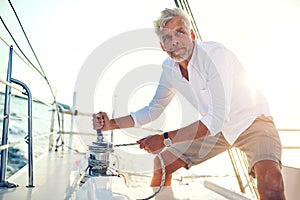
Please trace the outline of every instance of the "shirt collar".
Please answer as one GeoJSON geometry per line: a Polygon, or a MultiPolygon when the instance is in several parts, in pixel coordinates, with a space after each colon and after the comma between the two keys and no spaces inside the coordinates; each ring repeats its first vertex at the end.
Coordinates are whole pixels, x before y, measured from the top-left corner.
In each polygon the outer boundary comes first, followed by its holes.
{"type": "MultiPolygon", "coordinates": [[[[194,47],[192,55],[188,65],[188,69],[190,72],[191,66],[192,68],[195,63],[196,63],[197,57],[196,53],[197,55],[198,40],[195,40],[194,43],[194,47]]],[[[179,63],[178,63],[174,61],[170,58],[174,64],[172,65],[174,66],[172,70],[174,74],[172,75],[178,75],[176,76],[180,75],[183,79],[180,68],[179,63]]]]}

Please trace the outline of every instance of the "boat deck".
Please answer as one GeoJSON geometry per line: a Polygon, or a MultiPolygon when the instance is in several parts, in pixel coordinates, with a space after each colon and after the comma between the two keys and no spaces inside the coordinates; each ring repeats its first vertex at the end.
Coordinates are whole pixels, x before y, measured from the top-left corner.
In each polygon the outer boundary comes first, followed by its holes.
{"type": "MultiPolygon", "coordinates": [[[[80,187],[72,187],[79,182],[80,173],[86,166],[86,148],[76,136],[71,136],[72,140],[66,140],[64,149],[60,148],[56,151],[50,151],[37,159],[34,160],[34,187],[27,187],[28,183],[28,170],[27,166],[23,168],[8,179],[8,182],[18,184],[19,187],[7,189],[8,188],[0,188],[0,200],[9,200],[16,199],[20,200],[43,199],[104,199],[124,200],[133,199],[146,199],[159,189],[146,186],[140,187],[127,187],[123,178],[115,176],[98,177],[88,178],[86,182],[80,187]]],[[[235,199],[243,200],[248,198],[239,194],[208,181],[202,182],[192,182],[187,185],[174,185],[170,187],[165,187],[152,199],[161,200],[172,200],[187,199],[191,200],[206,199],[216,200],[235,199]]],[[[283,173],[285,180],[287,199],[294,200],[298,199],[300,194],[297,185],[299,185],[300,169],[288,167],[283,166],[283,173]]]]}
{"type": "MultiPolygon", "coordinates": [[[[63,199],[67,188],[70,184],[70,176],[78,168],[77,164],[82,160],[83,154],[67,148],[65,147],[63,151],[60,147],[58,151],[50,151],[44,155],[35,160],[34,161],[34,187],[27,188],[28,182],[28,170],[26,166],[19,171],[7,180],[11,183],[14,183],[20,186],[16,188],[6,189],[0,189],[0,199],[4,200],[19,199],[63,199]]],[[[78,150],[78,144],[74,144],[78,150]]]]}
{"type": "MultiPolygon", "coordinates": [[[[19,199],[17,200],[28,199],[65,199],[74,184],[76,177],[80,176],[79,169],[85,168],[81,165],[85,155],[84,147],[81,147],[82,153],[65,147],[63,151],[61,148],[57,151],[50,151],[34,161],[34,186],[36,187],[30,188],[26,187],[28,183],[27,172],[27,168],[22,169],[7,180],[11,183],[19,184],[19,187],[10,189],[2,188],[0,190],[0,199],[3,200],[19,199]]],[[[88,181],[84,184],[87,191],[83,192],[78,190],[74,192],[70,199],[81,199],[82,195],[84,195],[85,199],[137,199],[146,198],[155,192],[157,188],[146,187],[134,188],[127,188],[122,178],[115,177],[110,177],[111,191],[115,194],[120,194],[109,198],[96,198],[102,195],[101,193],[90,197],[91,193],[97,193],[97,187],[94,185],[89,185],[88,181]]],[[[167,200],[178,199],[228,199],[204,186],[204,184],[199,183],[195,184],[178,186],[164,187],[160,193],[154,199],[169,199],[167,200]]],[[[77,144],[72,144],[72,148],[77,145],[76,149],[80,149],[77,144]]],[[[88,180],[92,179],[93,182],[97,181],[97,178],[89,178],[88,180]]],[[[247,199],[242,197],[237,199],[247,199]]],[[[102,178],[102,182],[106,178],[102,178]]]]}

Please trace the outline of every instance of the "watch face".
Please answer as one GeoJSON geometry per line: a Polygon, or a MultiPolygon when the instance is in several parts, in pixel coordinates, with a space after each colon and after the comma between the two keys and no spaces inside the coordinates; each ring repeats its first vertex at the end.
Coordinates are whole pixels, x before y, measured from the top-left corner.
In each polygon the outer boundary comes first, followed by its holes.
{"type": "Polygon", "coordinates": [[[169,147],[172,143],[172,141],[168,138],[164,140],[164,142],[165,146],[169,147]]]}

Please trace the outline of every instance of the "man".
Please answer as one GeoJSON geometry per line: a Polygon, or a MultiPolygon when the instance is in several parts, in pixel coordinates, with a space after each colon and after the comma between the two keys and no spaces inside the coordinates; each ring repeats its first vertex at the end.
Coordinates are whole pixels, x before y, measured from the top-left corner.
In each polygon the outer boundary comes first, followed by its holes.
{"type": "MultiPolygon", "coordinates": [[[[114,119],[109,119],[103,111],[93,116],[93,125],[95,129],[100,128],[104,131],[108,130],[138,126],[148,123],[157,118],[172,99],[175,91],[180,92],[199,112],[201,117],[193,123],[182,128],[164,133],[151,135],[138,141],[140,148],[152,153],[159,153],[165,164],[165,186],[171,185],[172,173],[182,167],[189,168],[202,162],[232,147],[238,148],[246,153],[249,163],[249,174],[257,178],[257,186],[261,199],[284,199],[284,188],[281,170],[281,143],[275,126],[270,115],[268,103],[259,90],[251,88],[246,80],[246,74],[242,66],[233,53],[220,44],[213,42],[201,42],[195,39],[195,35],[190,26],[189,18],[182,10],[175,8],[162,11],[161,16],[154,23],[156,33],[160,40],[161,48],[170,56],[162,63],[163,71],[155,95],[149,105],[127,116],[114,119]]],[[[150,186],[160,186],[162,173],[160,160],[157,156],[154,160],[154,173],[150,186]]]]}

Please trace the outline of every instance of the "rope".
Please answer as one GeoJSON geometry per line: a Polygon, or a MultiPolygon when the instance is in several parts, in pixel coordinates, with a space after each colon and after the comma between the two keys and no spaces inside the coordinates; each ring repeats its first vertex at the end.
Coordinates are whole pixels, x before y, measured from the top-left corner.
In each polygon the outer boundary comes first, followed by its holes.
{"type": "Polygon", "coordinates": [[[160,192],[164,185],[165,181],[165,175],[166,175],[165,171],[165,167],[164,162],[162,158],[160,153],[158,154],[157,155],[160,161],[162,170],[162,176],[161,183],[157,191],[150,196],[146,198],[140,199],[136,199],[139,200],[148,200],[154,197],[160,192]]]}
{"type": "MultiPolygon", "coordinates": [[[[8,82],[0,78],[0,83],[2,83],[22,93],[23,95],[24,90],[20,89],[20,88],[15,86],[15,85],[8,82]]],[[[33,96],[33,98],[32,96],[33,100],[37,101],[44,104],[45,105],[50,106],[48,107],[53,107],[53,105],[48,103],[41,100],[36,97],[33,96]]],[[[26,95],[25,97],[27,97],[26,95]]]]}
{"type": "Polygon", "coordinates": [[[15,142],[0,146],[0,150],[8,149],[8,148],[19,145],[20,143],[21,145],[21,141],[17,141],[19,142],[15,142]]]}
{"type": "Polygon", "coordinates": [[[14,85],[0,78],[0,83],[2,83],[18,91],[22,93],[24,91],[20,89],[14,85]]]}
{"type": "MultiPolygon", "coordinates": [[[[12,142],[8,144],[2,145],[0,145],[0,150],[8,149],[8,148],[17,146],[23,143],[21,142],[23,141],[18,141],[16,142],[12,142]]],[[[49,133],[37,136],[36,136],[32,139],[36,140],[40,138],[48,136],[57,132],[51,132],[49,133]]]]}
{"type": "Polygon", "coordinates": [[[125,144],[120,144],[114,145],[114,147],[118,147],[127,146],[138,145],[138,143],[129,143],[125,144]]]}
{"type": "Polygon", "coordinates": [[[101,160],[98,160],[93,157],[92,155],[92,153],[88,159],[89,175],[92,176],[104,175],[105,174],[108,167],[107,163],[101,160]],[[93,172],[97,173],[94,175],[91,173],[93,172]]]}

